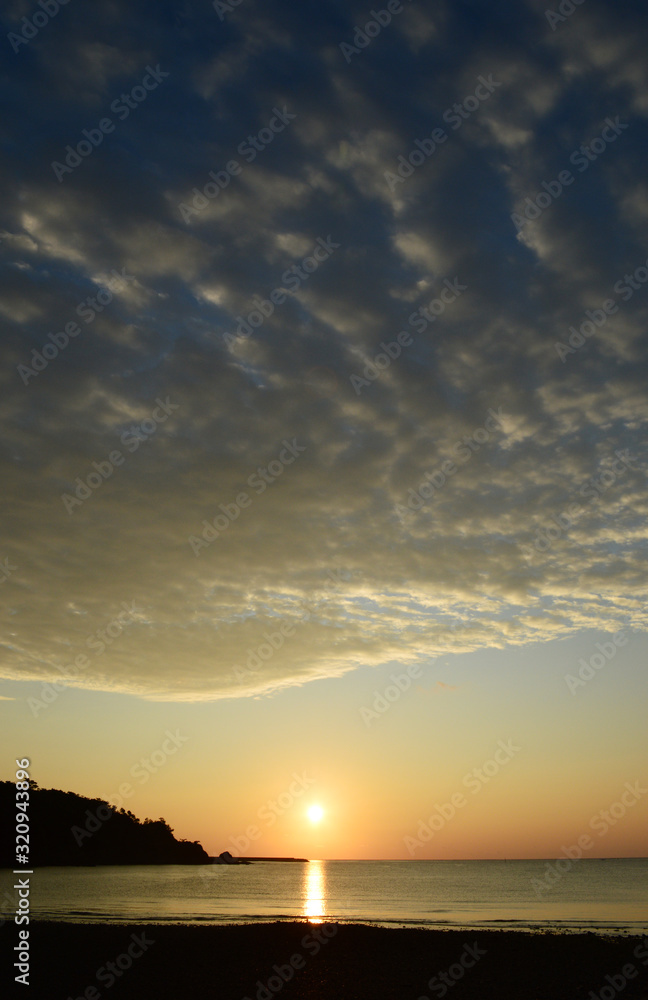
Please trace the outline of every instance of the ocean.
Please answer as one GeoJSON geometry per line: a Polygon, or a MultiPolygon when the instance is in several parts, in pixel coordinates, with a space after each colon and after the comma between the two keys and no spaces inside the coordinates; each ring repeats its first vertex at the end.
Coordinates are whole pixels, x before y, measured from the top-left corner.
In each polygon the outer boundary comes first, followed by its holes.
{"type": "MultiPolygon", "coordinates": [[[[217,924],[300,919],[316,923],[324,921],[360,922],[380,925],[446,928],[558,929],[576,931],[648,933],[648,859],[566,860],[561,861],[361,861],[257,862],[248,866],[136,866],[73,868],[57,867],[36,869],[30,877],[31,918],[83,922],[178,922],[188,924],[217,924]]],[[[0,894],[3,917],[13,919],[12,887],[17,878],[7,869],[0,871],[0,894]]]]}

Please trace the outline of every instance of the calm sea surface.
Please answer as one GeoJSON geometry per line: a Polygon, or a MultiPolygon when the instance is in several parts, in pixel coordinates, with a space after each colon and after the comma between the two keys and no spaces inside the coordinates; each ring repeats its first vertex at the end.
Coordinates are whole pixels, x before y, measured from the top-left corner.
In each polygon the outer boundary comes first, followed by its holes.
{"type": "MultiPolygon", "coordinates": [[[[406,926],[531,928],[550,927],[577,930],[621,930],[648,934],[648,860],[575,861],[551,886],[542,882],[547,873],[547,861],[476,861],[454,862],[428,861],[312,861],[304,863],[259,862],[249,866],[151,866],[36,869],[31,877],[31,910],[33,918],[96,922],[139,921],[198,923],[228,923],[285,919],[334,920],[406,926]]],[[[7,901],[16,877],[7,870],[0,870],[0,889],[4,912],[12,911],[7,901]]]]}

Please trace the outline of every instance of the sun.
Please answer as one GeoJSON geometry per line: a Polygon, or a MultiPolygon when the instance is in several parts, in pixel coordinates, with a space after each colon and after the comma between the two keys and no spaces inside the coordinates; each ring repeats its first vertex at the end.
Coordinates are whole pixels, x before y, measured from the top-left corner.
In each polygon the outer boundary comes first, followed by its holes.
{"type": "Polygon", "coordinates": [[[307,812],[308,817],[311,822],[316,824],[320,822],[324,815],[324,810],[319,804],[315,804],[310,806],[307,812]]]}

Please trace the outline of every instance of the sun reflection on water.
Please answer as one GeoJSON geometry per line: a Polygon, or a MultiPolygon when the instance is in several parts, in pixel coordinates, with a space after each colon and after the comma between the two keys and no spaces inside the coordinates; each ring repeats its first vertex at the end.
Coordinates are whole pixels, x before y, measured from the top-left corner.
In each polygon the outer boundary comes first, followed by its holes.
{"type": "Polygon", "coordinates": [[[309,922],[315,924],[322,923],[326,912],[326,894],[324,862],[316,860],[311,860],[304,867],[303,900],[303,915],[308,918],[309,922]]]}

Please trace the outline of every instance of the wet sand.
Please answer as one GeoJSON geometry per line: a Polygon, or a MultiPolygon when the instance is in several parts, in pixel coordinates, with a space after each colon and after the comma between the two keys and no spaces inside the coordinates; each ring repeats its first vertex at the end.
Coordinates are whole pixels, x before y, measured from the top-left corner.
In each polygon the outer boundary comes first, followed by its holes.
{"type": "MultiPolygon", "coordinates": [[[[99,996],[117,1000],[195,1000],[273,1000],[415,1000],[447,996],[451,1000],[611,1000],[619,994],[626,1000],[648,1000],[648,942],[641,938],[596,936],[592,934],[529,934],[505,931],[444,931],[380,928],[363,925],[311,924],[298,922],[205,927],[173,925],[90,925],[40,922],[30,924],[31,977],[29,989],[11,991],[13,975],[3,960],[2,991],[36,1000],[98,1000],[99,996]]],[[[4,956],[16,942],[17,929],[11,924],[2,929],[4,956]]]]}

